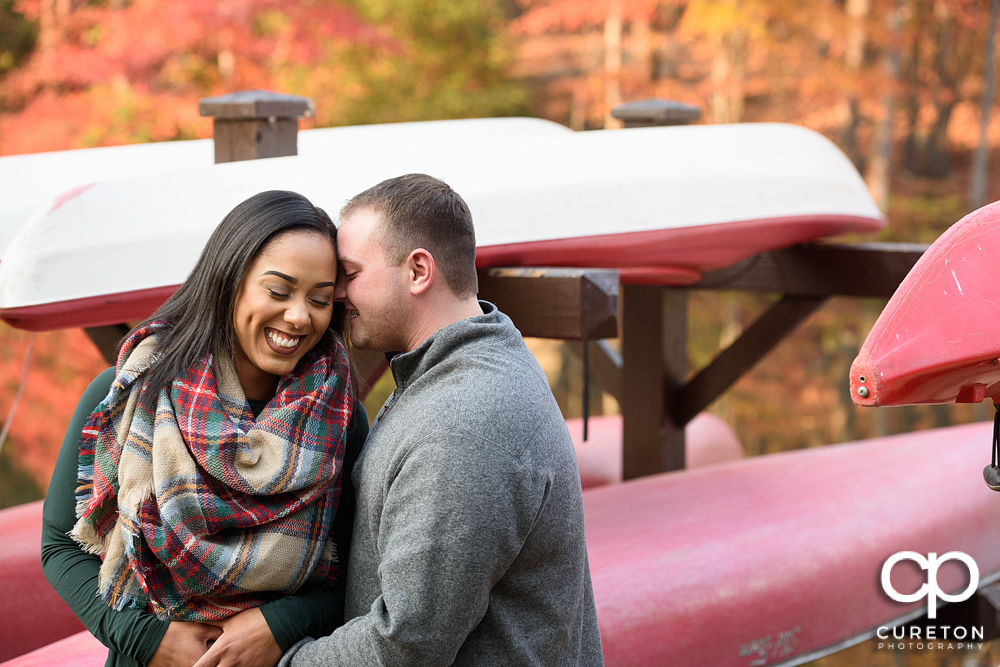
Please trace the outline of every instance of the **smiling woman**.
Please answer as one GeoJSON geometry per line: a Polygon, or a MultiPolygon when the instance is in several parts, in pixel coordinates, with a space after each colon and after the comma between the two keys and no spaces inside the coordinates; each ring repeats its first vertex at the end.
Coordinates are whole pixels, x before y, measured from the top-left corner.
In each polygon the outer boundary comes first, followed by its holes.
{"type": "MultiPolygon", "coordinates": [[[[331,321],[334,306],[333,295],[337,272],[336,254],[333,247],[325,238],[310,231],[294,231],[285,233],[270,241],[248,267],[239,288],[234,310],[233,320],[237,341],[235,360],[237,374],[248,398],[261,400],[273,395],[280,377],[291,372],[305,353],[312,349],[327,331],[331,321]]],[[[337,304],[341,325],[343,318],[343,306],[337,304]]]]}
{"type": "Polygon", "coordinates": [[[108,665],[215,664],[222,660],[247,665],[273,665],[287,648],[303,637],[329,634],[343,613],[342,554],[347,552],[353,517],[353,492],[343,472],[345,460],[354,460],[367,432],[367,420],[356,400],[343,334],[344,307],[333,300],[336,277],[336,229],[327,214],[296,193],[273,191],[251,197],[230,212],[212,235],[189,278],[153,316],[136,326],[123,341],[116,367],[101,374],[84,393],[66,435],[45,504],[42,556],[44,574],[89,630],[110,649],[108,665]]]}

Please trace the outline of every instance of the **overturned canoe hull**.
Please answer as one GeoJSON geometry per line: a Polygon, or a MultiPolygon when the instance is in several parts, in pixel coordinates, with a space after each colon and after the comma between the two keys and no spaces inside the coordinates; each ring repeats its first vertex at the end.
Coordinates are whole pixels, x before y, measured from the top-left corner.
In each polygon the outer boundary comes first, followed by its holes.
{"type": "Polygon", "coordinates": [[[866,406],[889,406],[962,402],[977,402],[1000,395],[1000,330],[997,313],[997,286],[993,278],[1000,253],[1000,201],[973,212],[954,224],[924,253],[898,288],[873,327],[852,366],[850,380],[852,398],[856,404],[866,406]]]}
{"type": "MultiPolygon", "coordinates": [[[[9,243],[24,223],[42,204],[84,184],[209,169],[214,163],[214,142],[210,139],[185,141],[174,141],[61,151],[0,157],[0,183],[4,183],[4,196],[0,204],[0,260],[9,243]]],[[[488,118],[400,123],[304,130],[297,135],[298,154],[306,158],[368,150],[384,153],[401,144],[432,146],[444,143],[531,137],[572,132],[567,128],[554,122],[531,118],[488,118]]]]}
{"type": "Polygon", "coordinates": [[[386,178],[410,172],[430,173],[450,183],[468,201],[476,223],[478,266],[571,266],[620,268],[626,281],[661,284],[690,284],[703,272],[727,266],[756,253],[843,232],[875,230],[885,224],[854,167],[832,143],[814,132],[787,124],[638,128],[622,132],[548,133],[503,139],[440,143],[431,150],[424,144],[404,143],[391,152],[349,151],[310,158],[303,156],[223,164],[200,170],[81,186],[42,206],[23,227],[0,261],[0,317],[15,327],[36,330],[108,324],[141,319],[185,279],[215,226],[237,203],[257,192],[272,189],[294,189],[334,213],[353,195],[386,178]]]}

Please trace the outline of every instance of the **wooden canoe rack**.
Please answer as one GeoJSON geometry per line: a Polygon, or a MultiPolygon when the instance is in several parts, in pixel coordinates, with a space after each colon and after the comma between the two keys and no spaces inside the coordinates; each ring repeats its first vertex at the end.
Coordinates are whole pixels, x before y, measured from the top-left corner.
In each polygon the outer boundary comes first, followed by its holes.
{"type": "MultiPolygon", "coordinates": [[[[624,426],[623,476],[627,479],[684,468],[684,426],[697,414],[709,406],[831,296],[889,298],[927,246],[895,243],[875,243],[854,245],[812,244],[758,254],[725,269],[705,274],[699,282],[684,288],[619,284],[616,270],[571,268],[496,268],[480,270],[480,298],[496,303],[525,336],[562,339],[581,357],[585,340],[589,344],[590,372],[622,406],[624,426]],[[706,367],[687,380],[687,295],[691,289],[745,291],[783,295],[706,367]],[[621,353],[605,339],[621,336],[621,353]]],[[[361,374],[372,382],[387,368],[381,354],[360,353],[361,374]]]]}
{"type": "MultiPolygon", "coordinates": [[[[889,298],[927,246],[901,243],[875,243],[852,245],[812,244],[758,254],[725,269],[705,274],[699,282],[683,288],[625,284],[621,286],[621,354],[605,341],[590,341],[591,371],[601,384],[622,406],[624,425],[623,471],[626,479],[684,468],[684,426],[696,415],[710,405],[831,296],[889,298]],[[781,298],[759,317],[740,337],[703,369],[687,381],[687,293],[691,289],[745,291],[782,294],[781,298]],[[662,364],[650,363],[659,356],[662,364]]],[[[570,344],[578,354],[582,352],[582,342],[570,344]]]]}
{"type": "MultiPolygon", "coordinates": [[[[487,268],[479,271],[480,297],[494,303],[511,317],[524,336],[563,339],[581,356],[587,344],[590,371],[622,406],[624,426],[623,472],[626,479],[684,468],[684,426],[699,412],[706,408],[830,296],[889,297],[925,248],[908,244],[869,244],[849,246],[814,244],[758,254],[730,267],[704,274],[699,282],[682,288],[619,283],[617,270],[586,268],[487,268]],[[708,366],[687,381],[687,297],[689,289],[718,289],[782,294],[781,298],[708,366]],[[604,339],[620,337],[620,353],[604,339]]],[[[201,101],[200,112],[216,119],[216,162],[247,160],[297,153],[297,118],[313,114],[312,100],[264,91],[247,91],[201,101]]],[[[616,107],[615,114],[629,127],[687,124],[701,116],[697,108],[665,100],[643,100],[616,107]]],[[[123,324],[85,329],[109,364],[115,362],[115,346],[129,327],[123,324]]],[[[388,366],[382,354],[354,351],[359,375],[370,387],[388,366]]]]}
{"type": "MultiPolygon", "coordinates": [[[[495,304],[504,313],[510,317],[523,336],[578,341],[618,337],[619,285],[618,271],[607,269],[577,268],[516,268],[488,268],[479,271],[479,298],[495,304]]],[[[388,367],[383,354],[354,349],[354,357],[360,378],[370,387],[388,367]]]]}

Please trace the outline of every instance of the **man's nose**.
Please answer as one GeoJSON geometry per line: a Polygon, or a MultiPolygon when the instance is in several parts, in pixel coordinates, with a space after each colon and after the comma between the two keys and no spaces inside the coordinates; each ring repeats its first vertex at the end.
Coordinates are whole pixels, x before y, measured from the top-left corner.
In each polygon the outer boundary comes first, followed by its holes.
{"type": "Polygon", "coordinates": [[[346,286],[347,282],[346,277],[342,274],[340,274],[337,279],[335,285],[335,289],[333,298],[337,301],[346,301],[346,286]]]}

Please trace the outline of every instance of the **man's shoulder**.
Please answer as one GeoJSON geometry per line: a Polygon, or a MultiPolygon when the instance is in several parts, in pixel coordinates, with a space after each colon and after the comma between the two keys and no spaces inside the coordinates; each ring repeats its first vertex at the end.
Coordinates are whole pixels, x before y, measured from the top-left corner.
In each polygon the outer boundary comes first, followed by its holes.
{"type": "Polygon", "coordinates": [[[516,374],[517,364],[500,363],[495,359],[464,360],[458,367],[422,383],[418,383],[404,392],[393,420],[397,434],[414,443],[421,441],[424,446],[437,446],[449,449],[460,447],[476,451],[487,450],[494,454],[539,460],[539,455],[552,449],[572,450],[572,443],[559,408],[540,369],[531,358],[534,367],[526,365],[516,374]]]}

